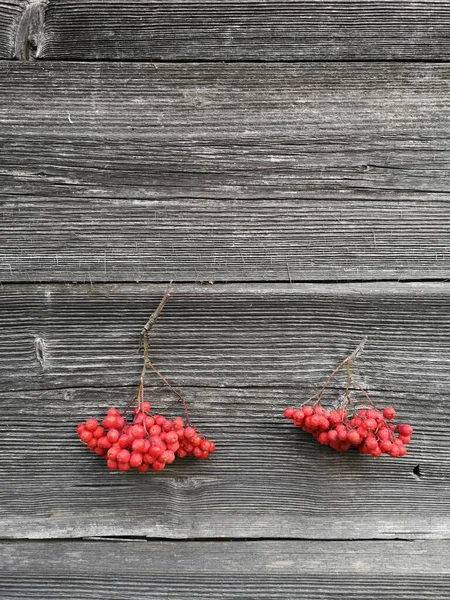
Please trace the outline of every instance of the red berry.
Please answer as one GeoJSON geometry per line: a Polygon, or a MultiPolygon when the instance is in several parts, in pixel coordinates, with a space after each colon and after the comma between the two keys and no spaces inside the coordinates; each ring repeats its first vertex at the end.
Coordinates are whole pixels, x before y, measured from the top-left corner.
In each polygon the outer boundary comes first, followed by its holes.
{"type": "Polygon", "coordinates": [[[137,452],[132,452],[129,461],[131,467],[135,467],[135,468],[142,464],[143,460],[143,456],[142,454],[137,452]]]}
{"type": "Polygon", "coordinates": [[[144,438],[145,434],[145,432],[144,428],[140,425],[133,425],[130,430],[130,434],[133,438],[138,439],[144,438]]]}
{"type": "Polygon", "coordinates": [[[406,424],[399,424],[397,427],[397,431],[402,435],[406,436],[410,436],[413,432],[413,428],[410,425],[406,424]]]}
{"type": "Polygon", "coordinates": [[[95,450],[95,449],[97,446],[97,438],[92,437],[92,438],[87,444],[87,445],[90,450],[95,450]]]}
{"type": "Polygon", "coordinates": [[[178,457],[183,458],[187,456],[187,453],[185,449],[180,447],[177,451],[177,455],[178,457]]]}
{"type": "Polygon", "coordinates": [[[391,439],[391,433],[389,429],[385,427],[383,427],[379,429],[377,433],[379,439],[383,441],[386,441],[391,439]]]}
{"type": "Polygon", "coordinates": [[[105,433],[105,431],[103,427],[99,426],[93,431],[93,436],[98,439],[98,438],[102,437],[105,433]]]}
{"type": "Polygon", "coordinates": [[[120,446],[116,445],[113,445],[108,451],[107,453],[108,459],[115,460],[119,451],[121,450],[120,446]]]}
{"type": "Polygon", "coordinates": [[[93,418],[89,418],[85,423],[85,428],[89,431],[94,432],[95,430],[98,426],[98,422],[97,420],[93,418]]]}
{"type": "Polygon", "coordinates": [[[98,446],[107,450],[111,448],[112,444],[111,443],[106,436],[102,436],[102,437],[98,439],[98,446]]]}
{"type": "Polygon", "coordinates": [[[361,426],[369,431],[374,431],[377,427],[377,423],[375,419],[371,418],[368,418],[364,421],[363,421],[361,426]]]}
{"type": "Polygon", "coordinates": [[[77,427],[76,430],[79,436],[80,434],[81,436],[81,433],[84,429],[85,431],[85,425],[84,423],[80,423],[77,427]]]}
{"type": "Polygon", "coordinates": [[[184,436],[187,440],[191,440],[196,434],[196,432],[194,428],[190,426],[189,426],[185,428],[184,432],[184,436]]]}
{"type": "Polygon", "coordinates": [[[131,440],[129,436],[125,434],[123,434],[119,437],[118,442],[119,446],[122,448],[126,448],[130,447],[131,443],[131,440]]]}
{"type": "Polygon", "coordinates": [[[129,462],[125,462],[121,463],[119,461],[118,465],[118,469],[122,471],[126,471],[130,469],[131,468],[129,462]]]}
{"type": "Polygon", "coordinates": [[[108,459],[107,462],[107,467],[112,470],[116,470],[118,468],[118,464],[117,461],[110,459],[108,459]]]}
{"type": "Polygon", "coordinates": [[[338,435],[336,430],[329,430],[327,433],[328,438],[330,442],[336,442],[338,439],[338,435]]]}
{"type": "Polygon", "coordinates": [[[149,431],[151,427],[155,424],[154,418],[149,416],[146,416],[143,423],[144,427],[149,431]]]}
{"type": "Polygon", "coordinates": [[[105,429],[109,429],[115,427],[116,427],[116,419],[114,415],[108,415],[103,419],[102,424],[105,429]]]}
{"type": "Polygon", "coordinates": [[[373,435],[369,435],[365,440],[365,444],[368,449],[373,450],[378,447],[378,443],[376,439],[373,435]]]}
{"type": "Polygon", "coordinates": [[[124,418],[120,415],[117,415],[116,418],[116,427],[119,431],[120,430],[124,427],[125,423],[125,422],[124,418]]]}
{"type": "Polygon", "coordinates": [[[156,415],[155,417],[155,421],[156,425],[162,427],[166,420],[166,419],[164,416],[160,415],[156,415]]]}
{"type": "Polygon", "coordinates": [[[359,434],[356,430],[352,430],[348,432],[347,437],[348,441],[354,446],[356,446],[361,443],[361,438],[359,434]]]}
{"type": "Polygon", "coordinates": [[[317,438],[320,444],[327,445],[329,444],[329,440],[327,432],[323,431],[318,435],[318,437],[317,438]]]}
{"type": "Polygon", "coordinates": [[[173,451],[169,450],[165,450],[161,455],[159,459],[160,461],[165,463],[170,464],[175,461],[175,455],[173,451]]]}
{"type": "Polygon", "coordinates": [[[132,450],[135,452],[142,453],[145,451],[146,447],[145,441],[142,439],[134,439],[132,443],[132,450]]]}
{"type": "Polygon", "coordinates": [[[304,406],[302,409],[303,412],[306,417],[309,416],[313,415],[314,412],[312,407],[307,405],[308,406],[304,406]]]}
{"type": "Polygon", "coordinates": [[[131,456],[129,451],[125,449],[123,449],[119,451],[116,457],[116,458],[119,463],[125,463],[129,462],[131,456]]]}
{"type": "Polygon", "coordinates": [[[156,471],[162,471],[165,467],[166,463],[158,461],[154,461],[151,466],[152,469],[156,471]]]}
{"type": "Polygon", "coordinates": [[[164,452],[164,449],[162,445],[152,445],[150,449],[149,448],[149,453],[152,457],[157,458],[164,452]]]}
{"type": "Polygon", "coordinates": [[[80,437],[80,439],[85,443],[87,444],[93,437],[93,436],[92,432],[86,429],[85,429],[81,432],[80,437]]]}
{"type": "Polygon", "coordinates": [[[338,439],[341,441],[346,441],[348,437],[348,434],[346,429],[345,428],[343,429],[339,429],[341,430],[337,431],[338,439]]]}
{"type": "Polygon", "coordinates": [[[170,431],[172,432],[167,433],[166,438],[165,440],[167,444],[174,444],[178,442],[178,437],[176,432],[174,431],[170,431]]]}
{"type": "Polygon", "coordinates": [[[380,442],[379,446],[382,451],[382,452],[389,453],[392,448],[393,445],[391,441],[387,440],[380,442]]]}
{"type": "Polygon", "coordinates": [[[383,417],[388,420],[394,419],[396,416],[396,412],[394,408],[389,406],[387,407],[385,407],[383,411],[383,417]]]}
{"type": "Polygon", "coordinates": [[[396,445],[398,444],[393,444],[391,449],[389,453],[391,457],[396,457],[400,456],[400,446],[396,445]]]}
{"type": "Polygon", "coordinates": [[[284,416],[289,419],[292,419],[295,412],[295,408],[293,407],[286,407],[284,411],[284,416]]]}
{"type": "Polygon", "coordinates": [[[149,470],[150,467],[149,464],[142,462],[138,467],[137,465],[137,470],[141,472],[145,472],[149,470]]]}
{"type": "Polygon", "coordinates": [[[180,417],[176,417],[173,421],[173,429],[175,430],[179,430],[183,428],[184,426],[184,420],[180,417]]]}
{"type": "Polygon", "coordinates": [[[160,426],[156,424],[151,427],[150,427],[148,431],[151,436],[156,436],[161,434],[162,430],[160,426]]]}
{"type": "Polygon", "coordinates": [[[211,445],[209,440],[205,439],[203,439],[200,444],[200,449],[203,451],[208,451],[209,453],[210,447],[211,445]]]}

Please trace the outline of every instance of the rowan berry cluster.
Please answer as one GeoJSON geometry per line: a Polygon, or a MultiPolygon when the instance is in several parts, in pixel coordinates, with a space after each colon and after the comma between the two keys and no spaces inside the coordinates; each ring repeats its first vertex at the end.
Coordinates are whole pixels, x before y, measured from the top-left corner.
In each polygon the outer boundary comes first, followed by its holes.
{"type": "Polygon", "coordinates": [[[352,353],[338,364],[317,392],[299,408],[287,407],[284,412],[285,417],[292,420],[294,424],[315,437],[321,444],[329,446],[335,450],[341,452],[356,447],[361,453],[368,454],[378,457],[384,453],[394,457],[404,456],[407,452],[406,447],[410,442],[413,429],[409,424],[396,424],[386,422],[396,418],[396,411],[388,405],[381,413],[375,406],[366,389],[354,379],[351,369],[353,360],[363,348],[368,338],[365,338],[352,353]],[[329,384],[344,367],[346,368],[346,384],[341,396],[342,401],[339,408],[329,410],[322,406],[321,401],[329,384]],[[362,396],[362,401],[357,398],[362,396]]]}
{"type": "Polygon", "coordinates": [[[77,431],[81,440],[93,451],[97,454],[106,458],[108,469],[126,471],[133,467],[142,472],[152,469],[156,471],[162,471],[167,464],[171,464],[178,458],[189,456],[205,459],[215,450],[215,443],[200,435],[192,425],[186,424],[184,418],[178,417],[171,420],[160,414],[150,414],[150,403],[145,401],[134,409],[134,418],[132,423],[128,423],[118,410],[113,407],[109,408],[100,425],[95,418],[86,419],[87,421],[78,425],[77,431]]]}
{"type": "Polygon", "coordinates": [[[214,442],[201,435],[190,422],[187,403],[180,393],[171,385],[150,360],[149,347],[150,333],[162,311],[171,293],[171,285],[169,284],[162,299],[157,308],[148,320],[141,333],[144,349],[144,362],[137,394],[122,413],[115,407],[109,408],[101,424],[93,417],[78,425],[77,432],[82,442],[98,455],[105,457],[109,469],[124,471],[134,468],[142,472],[150,470],[162,471],[166,465],[174,462],[178,458],[189,456],[205,459],[215,450],[214,442]],[[178,417],[171,420],[160,414],[150,414],[151,404],[144,400],[144,379],[148,369],[152,370],[177,398],[184,409],[186,418],[178,417]],[[128,422],[125,416],[130,406],[135,402],[133,422],[128,422]]]}
{"type": "Polygon", "coordinates": [[[396,417],[396,411],[391,407],[385,407],[382,413],[375,409],[361,409],[350,415],[342,408],[335,410],[327,410],[319,403],[314,406],[306,405],[298,409],[291,407],[285,409],[284,414],[286,418],[293,420],[294,425],[301,427],[305,431],[313,435],[321,444],[329,446],[335,450],[341,452],[356,447],[361,453],[373,455],[377,457],[384,453],[394,457],[404,456],[407,452],[406,446],[410,441],[413,428],[407,424],[395,424],[386,422],[396,417]]]}

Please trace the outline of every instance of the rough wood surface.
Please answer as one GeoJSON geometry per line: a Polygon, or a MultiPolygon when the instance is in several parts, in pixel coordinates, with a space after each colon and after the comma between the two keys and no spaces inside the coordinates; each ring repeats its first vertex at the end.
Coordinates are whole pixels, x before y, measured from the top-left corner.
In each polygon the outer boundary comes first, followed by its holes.
{"type": "Polygon", "coordinates": [[[0,92],[0,194],[63,197],[135,198],[290,199],[349,199],[441,201],[448,202],[450,147],[448,135],[450,124],[450,65],[393,63],[319,64],[242,64],[164,64],[157,67],[151,64],[37,63],[2,62],[0,66],[3,83],[0,92]]]}
{"type": "Polygon", "coordinates": [[[91,598],[131,600],[147,598],[184,600],[188,598],[252,599],[271,600],[275,598],[336,600],[340,598],[355,600],[366,598],[413,600],[447,600],[450,581],[448,573],[448,544],[443,542],[386,543],[364,542],[283,542],[259,541],[255,542],[172,543],[168,542],[88,542],[44,544],[40,543],[0,544],[0,557],[3,567],[0,577],[0,592],[4,598],[51,599],[67,598],[68,590],[72,600],[91,598]]]}
{"type": "Polygon", "coordinates": [[[32,198],[28,196],[14,197],[0,202],[2,217],[0,232],[0,280],[24,282],[72,281],[87,282],[166,281],[286,281],[396,279],[446,279],[449,275],[450,204],[443,202],[337,201],[291,200],[221,200],[205,199],[165,200],[32,198]]]}
{"type": "MultiPolygon", "coordinates": [[[[192,421],[217,443],[217,452],[206,461],[188,459],[173,464],[161,473],[109,472],[103,459],[88,451],[77,438],[75,425],[90,416],[102,417],[109,405],[125,407],[137,387],[107,387],[122,383],[116,372],[111,369],[108,385],[89,388],[72,388],[0,393],[3,433],[0,443],[0,538],[72,538],[90,536],[142,536],[166,538],[301,538],[338,539],[450,537],[450,521],[448,517],[450,444],[447,433],[450,425],[447,408],[448,397],[432,390],[415,392],[373,390],[374,399],[380,406],[396,404],[400,420],[412,423],[416,430],[407,456],[397,460],[387,457],[376,459],[353,452],[339,454],[324,447],[286,420],[282,413],[285,406],[300,403],[311,394],[307,385],[236,388],[180,388],[189,402],[192,421]]],[[[155,408],[174,416],[181,413],[172,396],[150,377],[148,393],[155,408]]],[[[333,389],[328,400],[335,402],[339,392],[333,389]]],[[[365,358],[361,357],[362,368],[366,366],[365,358]]]]}
{"type": "MultiPolygon", "coordinates": [[[[306,2],[295,0],[272,1],[256,0],[209,0],[202,2],[163,0],[149,2],[145,0],[76,0],[48,0],[46,8],[42,37],[35,52],[38,58],[73,60],[251,60],[261,61],[286,60],[382,60],[393,59],[446,60],[449,55],[448,29],[450,25],[450,5],[448,0],[423,0],[415,3],[410,0],[359,0],[341,1],[313,0],[306,2]]],[[[9,16],[19,9],[26,10],[26,2],[1,0],[0,27],[4,32],[0,49],[3,56],[12,57],[14,52],[13,38],[17,28],[17,21],[9,16]]]]}
{"type": "Polygon", "coordinates": [[[2,212],[0,276],[2,281],[138,281],[142,280],[287,281],[447,278],[448,271],[449,202],[449,163],[450,67],[446,65],[367,64],[311,65],[164,65],[70,64],[38,64],[2,63],[5,84],[0,91],[0,188],[2,212]]]}
{"type": "MultiPolygon", "coordinates": [[[[448,351],[450,344],[450,330],[448,318],[450,283],[400,284],[375,283],[370,284],[217,285],[177,286],[155,330],[153,345],[154,359],[164,372],[179,385],[222,386],[251,386],[304,384],[315,386],[334,365],[339,357],[345,357],[365,335],[369,336],[362,372],[368,387],[389,390],[448,392],[448,351]]],[[[134,385],[139,370],[138,333],[161,297],[165,286],[112,284],[108,285],[62,285],[40,286],[6,285],[0,291],[1,304],[0,373],[4,390],[111,384],[111,372],[120,385],[134,385]]]]}

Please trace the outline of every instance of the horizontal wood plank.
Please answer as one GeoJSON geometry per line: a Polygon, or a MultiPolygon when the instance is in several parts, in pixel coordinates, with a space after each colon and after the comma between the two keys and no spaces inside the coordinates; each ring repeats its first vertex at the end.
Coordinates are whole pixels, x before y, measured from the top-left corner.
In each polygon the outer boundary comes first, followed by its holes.
{"type": "Polygon", "coordinates": [[[54,199],[23,196],[0,201],[3,217],[0,232],[0,281],[32,282],[68,281],[93,282],[162,281],[170,279],[178,281],[282,281],[400,279],[446,279],[449,275],[450,204],[443,202],[336,201],[324,199],[318,206],[315,200],[214,200],[210,199],[154,200],[54,199]]]}
{"type": "MultiPolygon", "coordinates": [[[[361,375],[368,386],[374,389],[447,392],[450,331],[447,315],[450,301],[450,283],[402,284],[375,283],[371,284],[215,285],[177,286],[155,331],[153,346],[154,360],[168,376],[180,385],[220,386],[289,385],[301,383],[315,387],[340,358],[346,356],[366,334],[370,338],[361,367],[361,375]]],[[[164,286],[111,284],[107,285],[55,285],[43,286],[5,285],[0,291],[1,308],[0,369],[4,390],[111,384],[111,372],[118,385],[130,385],[136,382],[141,360],[138,351],[138,333],[161,297],[164,286]]]]}
{"type": "Polygon", "coordinates": [[[25,64],[1,63],[4,84],[0,90],[0,193],[2,212],[0,276],[2,281],[159,281],[171,278],[183,281],[304,281],[386,279],[440,279],[448,276],[449,190],[450,67],[446,65],[369,64],[305,65],[146,65],[55,63],[25,64]]]}
{"type": "MultiPolygon", "coordinates": [[[[262,61],[285,60],[353,60],[427,59],[446,60],[450,52],[448,29],[450,22],[450,5],[448,0],[424,0],[415,3],[410,0],[379,1],[361,0],[313,0],[306,2],[291,0],[268,2],[261,0],[236,0],[196,2],[185,0],[161,0],[150,2],[143,0],[111,0],[107,1],[91,0],[40,0],[45,9],[45,20],[36,53],[38,58],[62,60],[251,60],[262,61]]],[[[12,58],[15,48],[12,41],[18,25],[8,13],[27,7],[23,1],[2,0],[0,5],[5,19],[1,24],[5,32],[2,41],[2,54],[12,58]]]]}
{"type": "Polygon", "coordinates": [[[0,91],[1,153],[0,194],[23,194],[36,196],[130,198],[258,198],[331,199],[448,200],[449,189],[450,65],[379,64],[375,63],[284,65],[169,64],[156,67],[150,64],[40,63],[29,64],[4,62],[0,64],[4,84],[0,91]]]}
{"type": "MultiPolygon", "coordinates": [[[[108,472],[103,459],[86,450],[76,436],[75,425],[90,416],[101,417],[109,405],[124,407],[135,392],[135,387],[70,388],[0,394],[3,434],[0,443],[0,538],[74,538],[90,536],[113,536],[185,539],[200,538],[295,538],[324,539],[449,538],[450,522],[448,516],[450,443],[447,433],[450,425],[447,408],[447,398],[444,394],[373,391],[374,401],[381,406],[392,404],[397,407],[400,421],[409,421],[416,429],[407,455],[400,459],[367,457],[352,451],[339,454],[319,444],[284,418],[282,412],[287,404],[299,404],[311,391],[305,386],[262,388],[181,388],[189,403],[192,421],[217,443],[217,451],[206,461],[187,459],[176,462],[160,473],[108,472]]],[[[155,411],[162,410],[170,417],[180,413],[169,393],[149,382],[148,395],[155,411]]],[[[333,391],[329,399],[334,402],[338,393],[333,391]]],[[[111,372],[111,384],[117,379],[111,372]]]]}
{"type": "Polygon", "coordinates": [[[310,600],[314,599],[333,600],[344,597],[353,600],[364,597],[389,600],[393,597],[407,600],[446,600],[450,579],[448,575],[448,544],[441,542],[416,542],[412,543],[390,542],[284,542],[261,541],[257,542],[211,542],[207,543],[133,542],[116,543],[112,542],[9,543],[0,544],[0,557],[3,567],[0,577],[0,592],[5,598],[52,599],[70,596],[72,600],[90,598],[118,598],[125,600],[148,598],[167,599],[203,598],[272,600],[278,598],[310,600]]]}

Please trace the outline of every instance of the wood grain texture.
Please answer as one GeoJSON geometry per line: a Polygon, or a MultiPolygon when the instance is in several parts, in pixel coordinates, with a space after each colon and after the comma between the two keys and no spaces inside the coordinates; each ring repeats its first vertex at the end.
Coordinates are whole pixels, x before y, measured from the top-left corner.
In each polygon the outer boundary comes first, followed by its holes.
{"type": "MultiPolygon", "coordinates": [[[[407,456],[401,459],[367,457],[353,451],[339,454],[319,444],[284,418],[282,411],[287,404],[300,404],[309,394],[308,386],[299,385],[267,388],[203,388],[183,387],[182,391],[189,403],[193,422],[217,443],[217,451],[206,461],[188,459],[174,463],[161,473],[109,472],[103,459],[90,452],[80,443],[75,432],[75,425],[90,416],[102,417],[109,405],[126,406],[136,387],[73,388],[1,393],[3,433],[0,443],[0,538],[76,538],[90,536],[113,536],[185,539],[200,538],[240,538],[379,539],[448,538],[450,534],[448,511],[450,497],[449,472],[450,456],[448,398],[446,394],[374,391],[374,400],[381,406],[393,403],[398,409],[400,420],[411,422],[416,429],[407,456]]],[[[148,394],[154,407],[172,416],[180,413],[171,396],[157,384],[149,382],[148,394]]],[[[112,371],[109,385],[120,382],[112,371]]],[[[339,393],[334,389],[329,399],[334,402],[339,393]]]]}
{"type": "Polygon", "coordinates": [[[165,200],[32,198],[27,195],[0,201],[2,216],[0,231],[0,280],[4,282],[77,281],[84,283],[102,281],[127,282],[176,280],[180,282],[207,281],[282,281],[400,279],[446,279],[449,275],[450,204],[446,202],[346,201],[323,200],[320,204],[313,200],[221,200],[205,199],[165,200]]]}
{"type": "Polygon", "coordinates": [[[92,598],[133,600],[142,598],[177,599],[193,598],[248,599],[272,600],[278,598],[313,600],[319,597],[324,600],[375,598],[390,600],[393,593],[396,598],[412,600],[446,600],[450,579],[448,575],[448,545],[444,542],[384,543],[368,542],[285,542],[260,541],[256,542],[211,542],[207,543],[133,542],[116,543],[112,542],[28,543],[0,543],[0,559],[4,565],[0,577],[0,591],[6,598],[67,598],[68,590],[72,599],[92,598]]]}
{"type": "Polygon", "coordinates": [[[313,65],[164,65],[70,64],[38,64],[2,63],[5,84],[0,91],[0,188],[2,211],[0,276],[3,281],[138,281],[142,280],[287,281],[448,278],[449,195],[449,161],[450,67],[446,65],[365,64],[313,65]]]}
{"type": "Polygon", "coordinates": [[[450,66],[438,64],[327,64],[286,65],[167,64],[156,66],[149,64],[12,63],[3,62],[0,66],[4,84],[0,91],[0,161],[0,194],[87,198],[218,199],[335,199],[447,201],[449,192],[450,66]]]}
{"type": "MultiPolygon", "coordinates": [[[[360,375],[371,389],[447,392],[450,333],[448,318],[450,284],[373,284],[310,285],[297,284],[190,286],[178,285],[156,328],[153,345],[154,360],[177,385],[223,386],[288,385],[301,383],[314,388],[341,357],[345,357],[366,334],[370,337],[360,375]]],[[[134,385],[139,372],[138,333],[163,294],[164,286],[112,284],[108,285],[44,286],[5,285],[0,291],[1,304],[0,373],[4,390],[110,384],[112,372],[119,385],[134,385]]]]}
{"type": "MultiPolygon", "coordinates": [[[[126,2],[119,0],[100,1],[96,0],[49,0],[46,12],[45,36],[37,49],[37,58],[64,60],[242,60],[270,61],[277,60],[387,60],[392,59],[447,60],[450,53],[448,30],[450,23],[450,5],[448,0],[424,0],[415,3],[410,0],[379,1],[361,0],[313,0],[306,2],[288,0],[267,2],[263,0],[209,0],[201,2],[163,0],[159,1],[133,0],[126,2]]],[[[3,0],[3,10],[16,8],[3,0]]],[[[11,53],[11,46],[7,44],[2,53],[11,53]]]]}
{"type": "Polygon", "coordinates": [[[8,59],[14,57],[15,47],[15,41],[18,28],[23,12],[23,2],[20,0],[0,0],[0,59],[8,59]]]}

